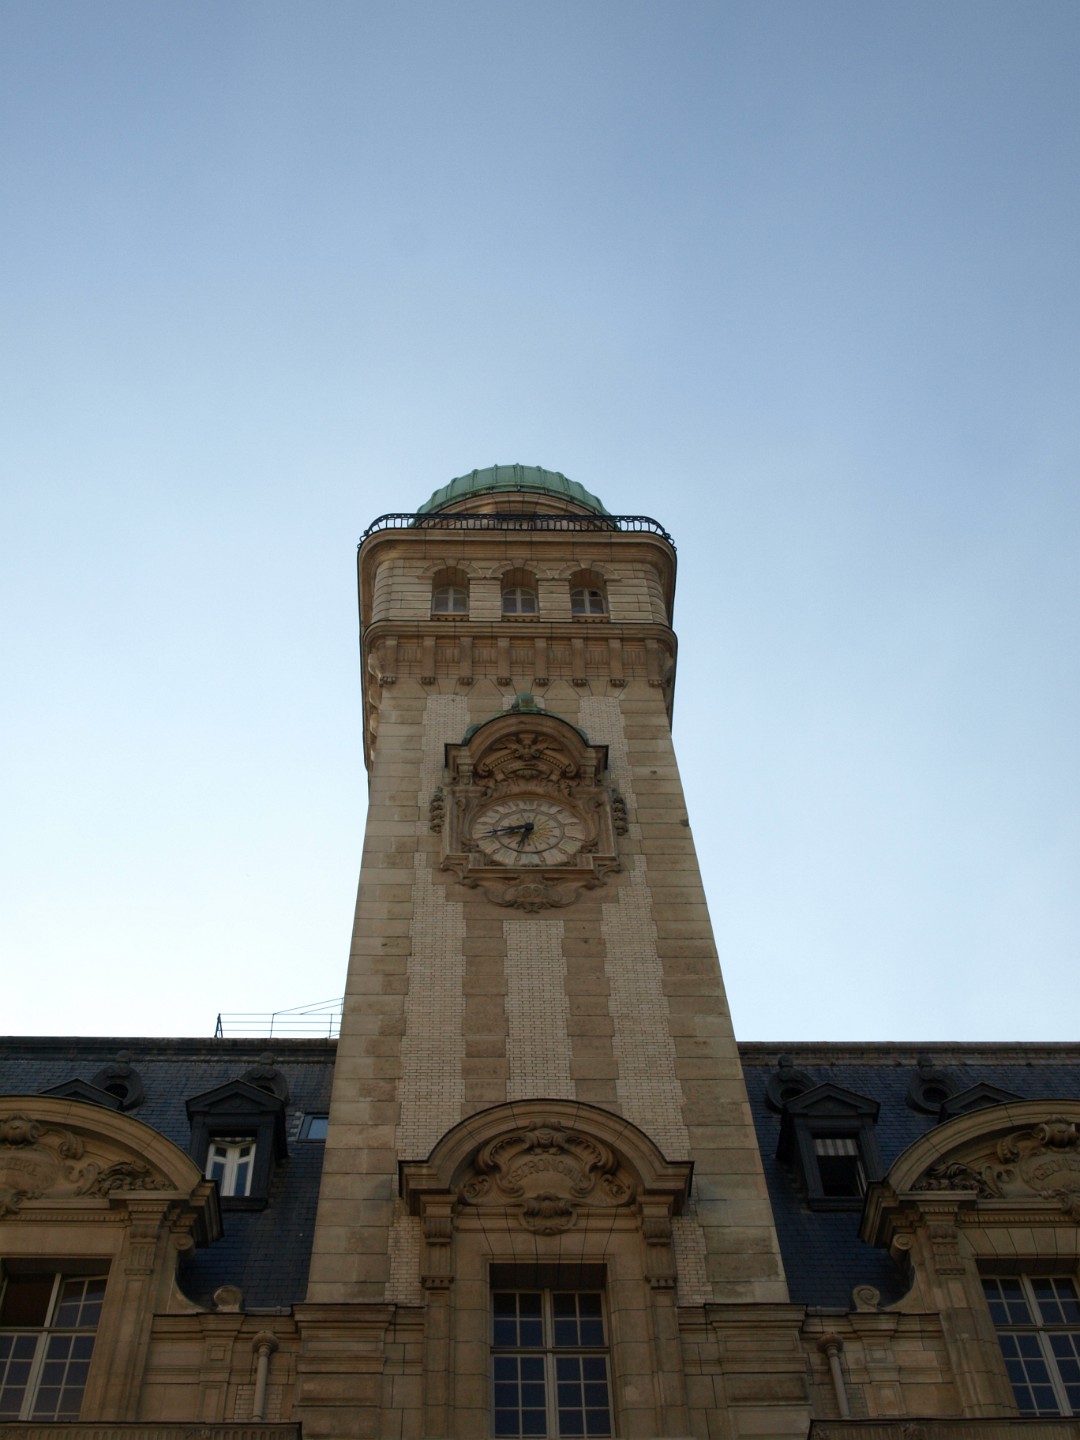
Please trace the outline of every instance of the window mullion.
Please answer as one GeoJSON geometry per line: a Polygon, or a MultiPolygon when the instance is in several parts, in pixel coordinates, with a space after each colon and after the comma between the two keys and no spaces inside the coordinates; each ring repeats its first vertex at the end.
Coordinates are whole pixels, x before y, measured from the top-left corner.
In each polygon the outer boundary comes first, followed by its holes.
{"type": "Polygon", "coordinates": [[[52,1289],[45,1314],[45,1323],[37,1335],[34,1355],[29,1370],[19,1420],[30,1420],[37,1401],[37,1396],[41,1375],[47,1353],[49,1337],[52,1333],[52,1324],[63,1279],[59,1272],[54,1275],[52,1289]]]}
{"type": "Polygon", "coordinates": [[[550,1437],[559,1437],[558,1419],[556,1366],[555,1362],[554,1335],[553,1291],[545,1290],[542,1295],[545,1386],[547,1417],[547,1432],[550,1437]]]}

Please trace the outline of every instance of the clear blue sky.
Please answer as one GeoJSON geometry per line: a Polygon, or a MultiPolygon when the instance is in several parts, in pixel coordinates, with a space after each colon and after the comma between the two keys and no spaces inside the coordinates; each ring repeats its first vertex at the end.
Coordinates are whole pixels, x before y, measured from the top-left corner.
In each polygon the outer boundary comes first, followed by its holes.
{"type": "Polygon", "coordinates": [[[498,461],[560,468],[620,511],[655,514],[679,542],[677,741],[738,1033],[745,1038],[1071,1038],[1080,929],[1078,733],[1080,7],[1072,0],[815,0],[389,4],[11,0],[0,9],[3,306],[2,934],[8,1031],[208,1034],[219,1010],[273,1010],[341,993],[364,817],[353,546],[378,512],[415,506],[455,474],[498,461]]]}

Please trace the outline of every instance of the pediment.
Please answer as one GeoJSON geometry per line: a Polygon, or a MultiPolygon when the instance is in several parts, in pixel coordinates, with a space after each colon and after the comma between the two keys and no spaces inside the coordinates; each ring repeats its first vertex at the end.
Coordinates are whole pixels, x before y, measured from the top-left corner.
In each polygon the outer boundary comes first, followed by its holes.
{"type": "Polygon", "coordinates": [[[189,1115],[222,1111],[232,1114],[258,1116],[281,1113],[283,1102],[279,1097],[247,1081],[239,1080],[229,1082],[190,1098],[186,1102],[186,1108],[189,1115]]]}
{"type": "Polygon", "coordinates": [[[942,1120],[947,1120],[976,1110],[1007,1103],[1019,1101],[1022,1097],[983,1081],[948,1097],[940,1106],[939,1115],[942,1120]]]}
{"type": "Polygon", "coordinates": [[[118,1097],[80,1078],[74,1078],[39,1093],[48,1096],[81,1101],[97,1105],[110,1110],[119,1111],[122,1107],[118,1097]]]}
{"type": "Polygon", "coordinates": [[[84,1101],[44,1096],[17,1096],[0,1101],[0,1217],[16,1216],[35,1201],[112,1201],[129,1191],[189,1196],[203,1181],[198,1168],[171,1142],[138,1121],[84,1101]]]}
{"type": "Polygon", "coordinates": [[[784,1103],[783,1108],[785,1116],[821,1118],[852,1118],[865,1116],[875,1120],[880,1108],[880,1103],[827,1081],[793,1097],[784,1103]]]}

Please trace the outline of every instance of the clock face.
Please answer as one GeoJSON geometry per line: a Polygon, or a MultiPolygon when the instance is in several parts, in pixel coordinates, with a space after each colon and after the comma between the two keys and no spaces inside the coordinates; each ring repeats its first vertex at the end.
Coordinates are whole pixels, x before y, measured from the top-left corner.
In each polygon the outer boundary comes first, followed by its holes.
{"type": "Polygon", "coordinates": [[[577,814],[567,806],[545,799],[512,798],[491,804],[479,812],[472,822],[471,835],[477,847],[492,863],[524,867],[561,865],[579,852],[585,839],[585,826],[577,814]]]}

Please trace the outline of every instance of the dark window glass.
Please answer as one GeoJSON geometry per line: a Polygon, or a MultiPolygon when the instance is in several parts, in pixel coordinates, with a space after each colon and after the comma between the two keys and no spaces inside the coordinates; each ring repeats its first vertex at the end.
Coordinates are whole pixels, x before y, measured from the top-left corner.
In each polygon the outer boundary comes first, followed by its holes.
{"type": "Polygon", "coordinates": [[[607,1437],[612,1435],[609,1376],[602,1298],[598,1292],[550,1291],[495,1291],[492,1298],[492,1332],[493,1423],[496,1436],[607,1437]]]}
{"type": "Polygon", "coordinates": [[[1034,1277],[1024,1276],[984,1277],[983,1285],[990,1313],[996,1328],[1007,1373],[1020,1414],[1033,1417],[1080,1415],[1080,1300],[1073,1280],[1062,1277],[1034,1277]]]}
{"type": "Polygon", "coordinates": [[[94,1348],[94,1335],[100,1316],[105,1288],[105,1276],[68,1276],[49,1274],[12,1274],[6,1279],[0,1317],[0,1420],[77,1421],[94,1348]]]}

